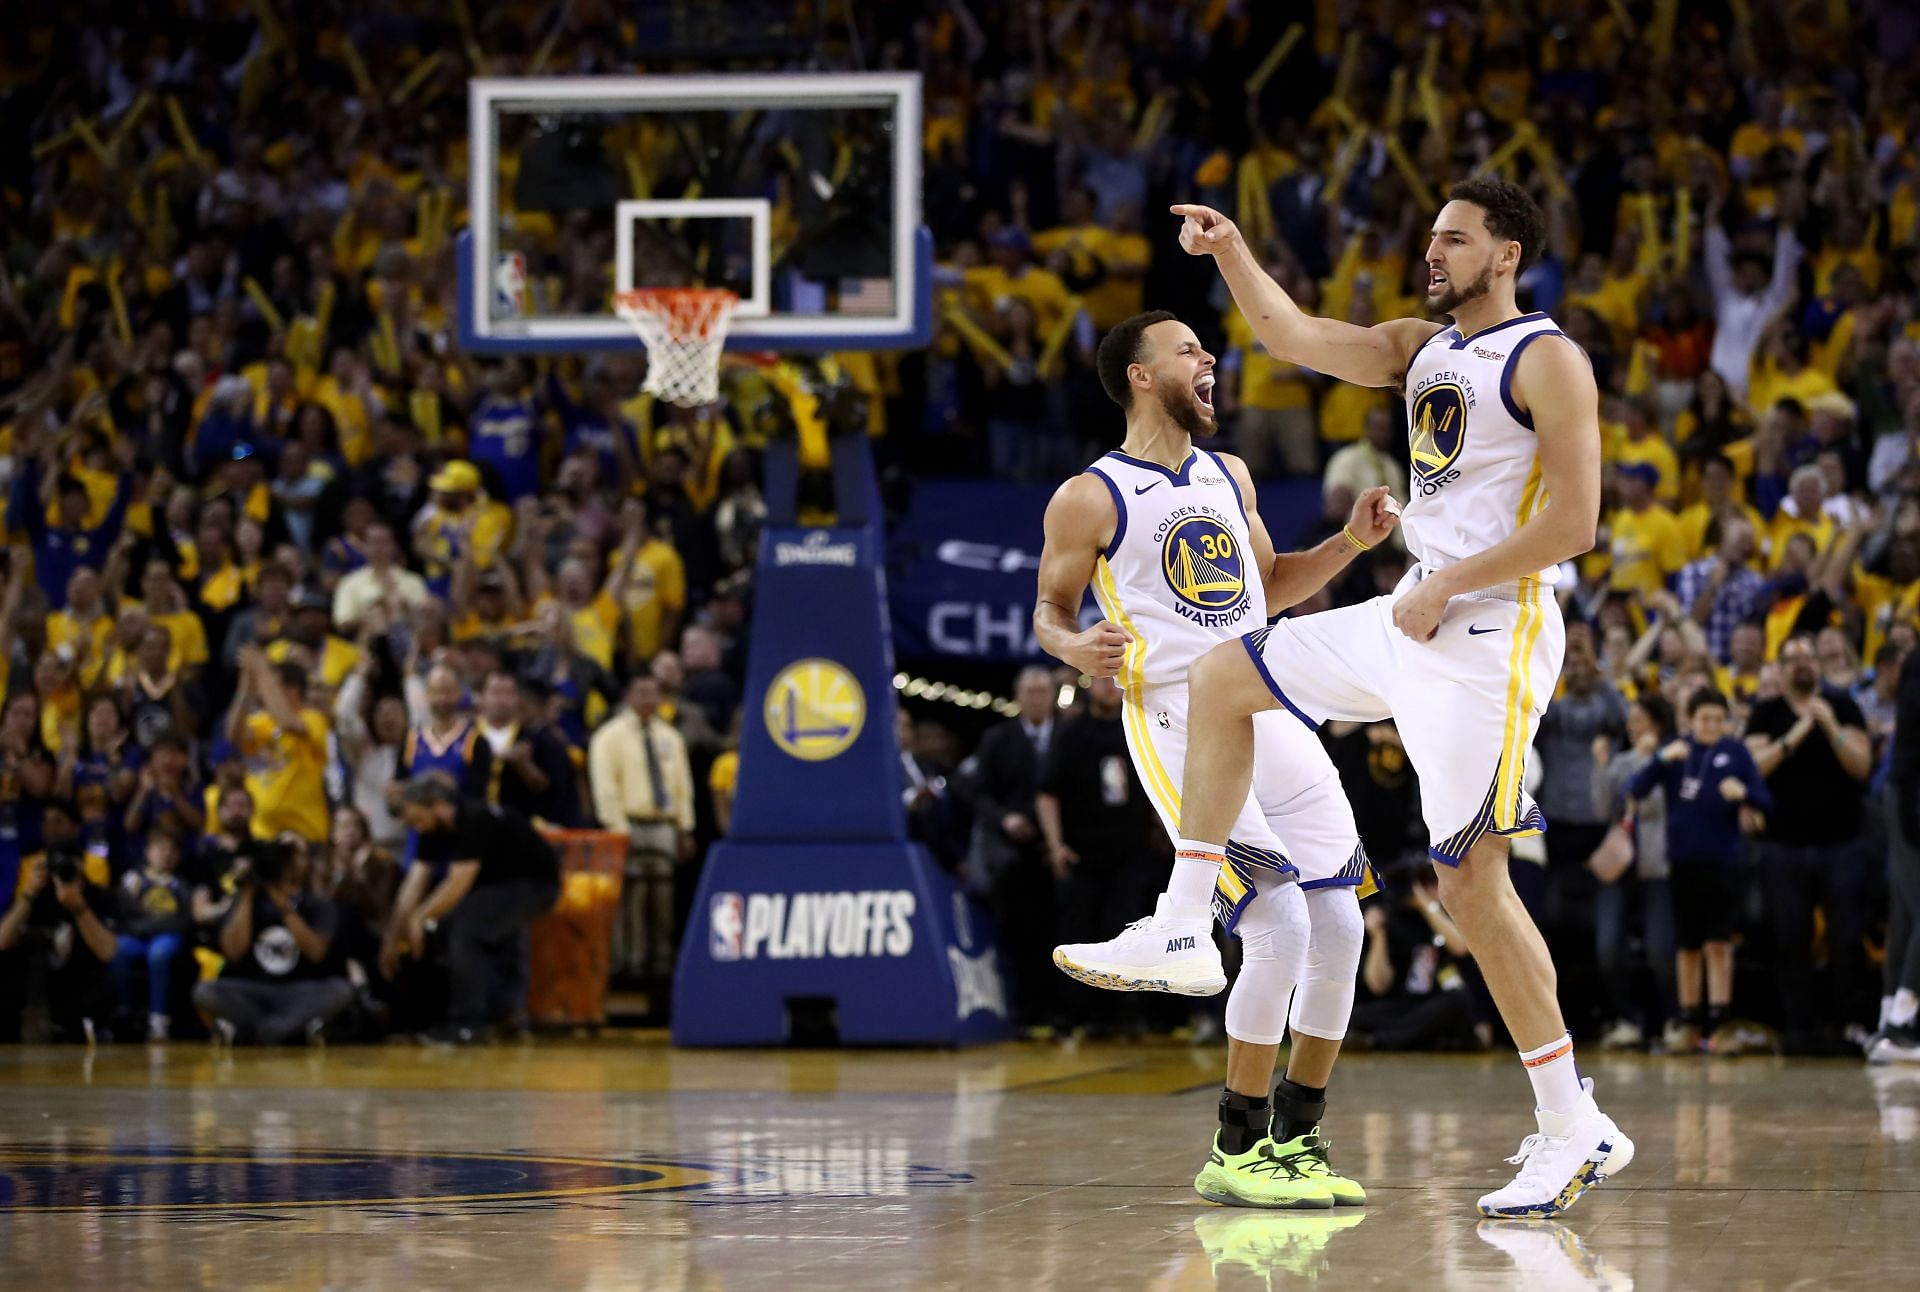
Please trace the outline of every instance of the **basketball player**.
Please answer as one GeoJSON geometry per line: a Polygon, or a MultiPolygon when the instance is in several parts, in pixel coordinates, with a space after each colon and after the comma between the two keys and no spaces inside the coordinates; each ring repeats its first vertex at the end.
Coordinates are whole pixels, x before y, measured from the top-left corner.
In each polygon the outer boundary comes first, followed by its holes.
{"type": "Polygon", "coordinates": [[[1635,1146],[1595,1104],[1591,1081],[1581,1079],[1556,998],[1553,960],[1508,880],[1507,841],[1546,826],[1521,784],[1527,751],[1561,667],[1565,631],[1551,590],[1558,566],[1592,547],[1598,513],[1600,449],[1595,381],[1583,353],[1543,314],[1518,311],[1514,281],[1544,245],[1544,216],[1522,189],[1490,178],[1458,184],[1434,224],[1428,251],[1428,306],[1453,326],[1406,318],[1366,328],[1306,315],[1261,268],[1231,221],[1205,206],[1177,205],[1183,248],[1213,258],[1254,332],[1273,355],[1357,384],[1399,387],[1409,407],[1412,496],[1404,517],[1408,548],[1418,561],[1392,595],[1282,623],[1203,655],[1191,668],[1193,745],[1185,769],[1182,833],[1218,854],[1234,829],[1256,760],[1253,714],[1280,709],[1304,723],[1393,719],[1417,773],[1442,902],[1465,935],[1533,1083],[1539,1132],[1521,1144],[1516,1179],[1478,1202],[1486,1217],[1531,1219],[1556,1215],[1631,1161],[1635,1146]]]}
{"type": "MultiPolygon", "coordinates": [[[[1187,753],[1187,664],[1212,646],[1265,623],[1269,611],[1308,598],[1398,521],[1383,487],[1358,500],[1346,531],[1307,552],[1277,555],[1256,508],[1251,477],[1239,459],[1196,448],[1193,439],[1213,435],[1213,360],[1187,326],[1163,311],[1129,318],[1103,340],[1097,362],[1103,385],[1128,414],[1125,443],[1061,487],[1047,509],[1035,625],[1041,647],[1087,674],[1118,677],[1126,693],[1122,722],[1135,768],[1170,835],[1179,838],[1179,780],[1187,753]],[[1090,581],[1106,618],[1083,633],[1077,614],[1090,581]]],[[[1365,1190],[1333,1171],[1318,1132],[1328,1078],[1350,1011],[1364,931],[1354,891],[1365,875],[1365,858],[1336,773],[1316,736],[1289,717],[1260,720],[1253,794],[1242,788],[1229,844],[1198,860],[1182,851],[1157,913],[1108,945],[1057,947],[1055,963],[1079,980],[1111,989],[1214,995],[1226,982],[1211,933],[1215,907],[1242,944],[1244,962],[1227,1006],[1228,1072],[1214,1148],[1195,1185],[1205,1197],[1235,1205],[1310,1207],[1365,1203],[1365,1190]],[[1268,1094],[1292,996],[1297,1040],[1287,1078],[1270,1105],[1268,1094]]]]}

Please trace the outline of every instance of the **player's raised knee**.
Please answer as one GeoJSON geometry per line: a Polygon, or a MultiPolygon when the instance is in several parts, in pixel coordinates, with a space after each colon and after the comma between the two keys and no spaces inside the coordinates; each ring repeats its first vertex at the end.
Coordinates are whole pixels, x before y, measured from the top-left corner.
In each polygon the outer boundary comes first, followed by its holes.
{"type": "Polygon", "coordinates": [[[1240,642],[1236,639],[1213,647],[1193,662],[1189,674],[1190,695],[1195,706],[1204,706],[1215,712],[1225,711],[1251,713],[1273,706],[1272,698],[1240,642]]]}

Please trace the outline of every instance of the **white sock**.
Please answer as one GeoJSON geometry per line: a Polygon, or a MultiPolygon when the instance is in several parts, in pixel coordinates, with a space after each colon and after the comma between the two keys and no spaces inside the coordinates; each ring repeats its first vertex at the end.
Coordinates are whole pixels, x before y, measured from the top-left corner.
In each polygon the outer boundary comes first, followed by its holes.
{"type": "Polygon", "coordinates": [[[1166,892],[1170,906],[1190,911],[1195,908],[1209,909],[1218,876],[1225,859],[1224,845],[1180,838],[1176,843],[1176,856],[1166,892]]]}
{"type": "Polygon", "coordinates": [[[1907,987],[1896,990],[1887,1019],[1891,1025],[1901,1027],[1911,1027],[1920,1015],[1920,995],[1907,987]]]}
{"type": "Polygon", "coordinates": [[[1875,1029],[1882,1032],[1890,1026],[1894,997],[1890,995],[1880,996],[1878,1020],[1875,1029]]]}
{"type": "Polygon", "coordinates": [[[1527,1070],[1533,1089],[1537,1107],[1556,1113],[1566,1113],[1578,1106],[1583,1094],[1580,1077],[1575,1064],[1573,1045],[1569,1034],[1532,1050],[1520,1053],[1520,1058],[1527,1070]]]}

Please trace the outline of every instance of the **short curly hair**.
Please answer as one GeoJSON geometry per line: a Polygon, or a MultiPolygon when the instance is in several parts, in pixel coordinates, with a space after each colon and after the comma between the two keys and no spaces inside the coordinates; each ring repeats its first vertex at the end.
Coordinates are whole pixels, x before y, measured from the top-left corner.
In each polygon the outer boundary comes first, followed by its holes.
{"type": "Polygon", "coordinates": [[[1100,343],[1096,356],[1096,370],[1103,387],[1110,398],[1123,409],[1131,410],[1132,392],[1127,370],[1138,360],[1144,331],[1157,323],[1177,320],[1171,311],[1153,310],[1135,315],[1116,325],[1100,343]]]}
{"type": "Polygon", "coordinates": [[[1541,208],[1525,190],[1514,184],[1485,175],[1457,183],[1450,190],[1450,199],[1472,203],[1482,209],[1486,226],[1495,239],[1516,241],[1520,244],[1521,254],[1516,276],[1538,261],[1546,243],[1546,217],[1541,208]]]}

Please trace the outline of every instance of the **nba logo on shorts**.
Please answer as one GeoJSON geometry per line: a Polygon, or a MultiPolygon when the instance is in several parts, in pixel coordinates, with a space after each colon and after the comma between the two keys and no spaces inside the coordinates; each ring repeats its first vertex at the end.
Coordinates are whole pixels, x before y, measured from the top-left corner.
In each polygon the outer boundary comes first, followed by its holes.
{"type": "Polygon", "coordinates": [[[516,318],[527,315],[529,306],[525,260],[523,254],[517,253],[500,253],[497,258],[493,278],[493,309],[495,317],[516,318]]]}
{"type": "Polygon", "coordinates": [[[723,892],[712,895],[710,905],[710,922],[709,945],[711,958],[718,961],[735,961],[740,958],[744,923],[744,905],[742,897],[738,893],[723,892]]]}

